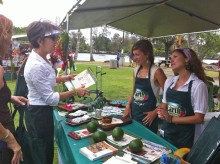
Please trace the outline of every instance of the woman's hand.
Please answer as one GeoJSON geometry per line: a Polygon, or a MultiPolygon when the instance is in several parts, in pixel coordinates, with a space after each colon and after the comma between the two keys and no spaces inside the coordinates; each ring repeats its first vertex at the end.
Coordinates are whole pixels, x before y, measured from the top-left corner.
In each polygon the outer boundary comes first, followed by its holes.
{"type": "Polygon", "coordinates": [[[124,112],[123,117],[131,117],[131,112],[130,105],[126,105],[124,112]]]}
{"type": "Polygon", "coordinates": [[[159,119],[160,118],[167,121],[167,122],[172,123],[172,116],[170,116],[167,110],[159,107],[156,109],[159,119]]]}
{"type": "Polygon", "coordinates": [[[89,95],[90,94],[90,90],[87,89],[83,87],[79,88],[74,91],[76,92],[78,96],[83,97],[86,95],[89,95]]]}
{"type": "Polygon", "coordinates": [[[21,96],[11,96],[11,102],[15,104],[16,105],[20,106],[21,105],[27,105],[28,107],[29,103],[29,100],[21,96]]]}
{"type": "Polygon", "coordinates": [[[76,75],[72,74],[68,75],[62,76],[61,81],[64,82],[71,80],[73,80],[76,75]]]}
{"type": "Polygon", "coordinates": [[[147,112],[143,112],[144,115],[146,115],[142,121],[144,125],[149,125],[149,127],[157,116],[157,111],[155,110],[153,111],[147,112]]]}
{"type": "Polygon", "coordinates": [[[12,150],[14,154],[13,153],[13,157],[11,163],[14,164],[19,164],[21,160],[22,162],[23,160],[23,156],[20,145],[18,144],[12,133],[10,133],[8,138],[5,140],[7,143],[8,148],[12,150]]]}

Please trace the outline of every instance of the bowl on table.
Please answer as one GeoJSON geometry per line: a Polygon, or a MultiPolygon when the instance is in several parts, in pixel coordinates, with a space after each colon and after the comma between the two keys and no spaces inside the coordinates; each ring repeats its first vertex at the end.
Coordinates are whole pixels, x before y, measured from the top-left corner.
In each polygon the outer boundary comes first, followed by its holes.
{"type": "Polygon", "coordinates": [[[110,124],[112,122],[112,118],[108,116],[104,116],[102,119],[102,122],[108,124],[110,124]]]}

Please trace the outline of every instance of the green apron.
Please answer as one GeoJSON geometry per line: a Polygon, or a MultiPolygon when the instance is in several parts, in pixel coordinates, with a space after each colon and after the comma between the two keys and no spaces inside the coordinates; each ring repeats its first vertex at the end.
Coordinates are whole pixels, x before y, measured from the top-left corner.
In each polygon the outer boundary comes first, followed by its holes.
{"type": "MultiPolygon", "coordinates": [[[[147,112],[152,111],[156,108],[156,102],[157,104],[156,98],[153,92],[151,85],[150,79],[151,75],[150,76],[151,65],[148,74],[148,78],[141,78],[137,77],[138,74],[141,68],[141,66],[138,70],[136,75],[135,82],[134,90],[133,99],[131,103],[131,114],[133,119],[143,124],[142,121],[143,119],[146,115],[143,114],[143,112],[147,112]]],[[[158,127],[158,118],[157,118],[152,122],[151,126],[145,125],[143,125],[155,133],[157,133],[158,127]]]]}
{"type": "MultiPolygon", "coordinates": [[[[180,117],[192,116],[194,113],[193,108],[191,102],[191,89],[193,81],[190,81],[188,89],[188,91],[186,92],[174,90],[169,87],[167,90],[166,95],[167,102],[168,108],[168,113],[173,116],[180,117]]],[[[169,123],[165,120],[163,125],[164,133],[164,138],[169,142],[175,146],[179,148],[186,147],[191,148],[193,144],[194,137],[195,131],[195,125],[193,124],[179,124],[169,123]]]]}

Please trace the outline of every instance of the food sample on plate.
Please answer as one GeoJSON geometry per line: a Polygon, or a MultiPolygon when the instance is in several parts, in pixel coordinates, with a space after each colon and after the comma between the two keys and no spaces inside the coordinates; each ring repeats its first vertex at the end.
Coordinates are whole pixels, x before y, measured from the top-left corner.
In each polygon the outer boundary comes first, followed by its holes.
{"type": "Polygon", "coordinates": [[[66,117],[68,118],[72,118],[79,117],[85,115],[89,114],[88,113],[88,112],[80,110],[77,111],[72,113],[67,114],[66,117]]]}
{"type": "Polygon", "coordinates": [[[112,122],[112,118],[108,116],[104,116],[102,119],[102,122],[108,124],[110,124],[112,122]]]}

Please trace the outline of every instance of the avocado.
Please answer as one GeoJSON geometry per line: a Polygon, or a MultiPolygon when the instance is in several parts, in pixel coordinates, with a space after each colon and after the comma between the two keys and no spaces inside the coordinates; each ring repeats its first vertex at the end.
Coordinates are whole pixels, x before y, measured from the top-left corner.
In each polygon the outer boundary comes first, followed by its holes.
{"type": "Polygon", "coordinates": [[[95,143],[103,141],[107,139],[107,136],[105,132],[101,131],[98,131],[94,133],[93,136],[92,136],[95,143]]]}
{"type": "Polygon", "coordinates": [[[115,141],[119,141],[122,140],[123,136],[124,136],[124,132],[122,128],[118,127],[114,128],[112,132],[112,136],[115,141]]]}
{"type": "Polygon", "coordinates": [[[133,140],[129,143],[129,147],[130,151],[134,153],[138,153],[138,152],[142,151],[143,144],[141,140],[139,139],[135,139],[133,140]]]}
{"type": "Polygon", "coordinates": [[[92,121],[88,123],[87,126],[87,130],[91,133],[93,133],[97,130],[98,126],[97,122],[93,121],[92,121]]]}

